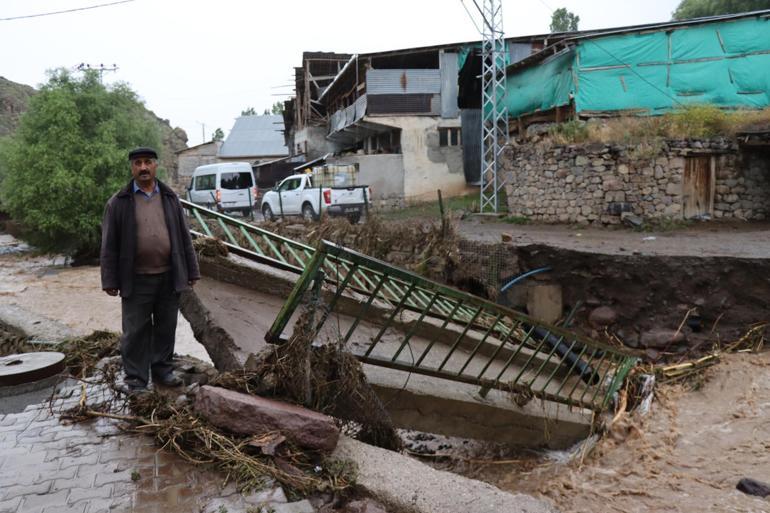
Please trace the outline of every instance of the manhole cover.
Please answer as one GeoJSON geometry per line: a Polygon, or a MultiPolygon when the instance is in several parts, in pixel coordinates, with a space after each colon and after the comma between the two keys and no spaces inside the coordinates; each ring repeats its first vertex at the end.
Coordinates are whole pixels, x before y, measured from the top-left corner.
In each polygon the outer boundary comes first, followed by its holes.
{"type": "Polygon", "coordinates": [[[37,381],[57,374],[64,369],[64,362],[65,354],[57,352],[31,352],[0,357],[0,386],[17,385],[37,381]]]}

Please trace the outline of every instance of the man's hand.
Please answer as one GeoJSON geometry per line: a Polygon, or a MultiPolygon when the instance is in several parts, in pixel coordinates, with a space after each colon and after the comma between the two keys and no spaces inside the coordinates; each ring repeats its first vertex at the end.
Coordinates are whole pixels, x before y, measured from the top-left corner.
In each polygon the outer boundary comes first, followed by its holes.
{"type": "Polygon", "coordinates": [[[108,289],[103,289],[108,295],[113,296],[117,296],[119,291],[119,289],[115,288],[106,288],[108,289]]]}

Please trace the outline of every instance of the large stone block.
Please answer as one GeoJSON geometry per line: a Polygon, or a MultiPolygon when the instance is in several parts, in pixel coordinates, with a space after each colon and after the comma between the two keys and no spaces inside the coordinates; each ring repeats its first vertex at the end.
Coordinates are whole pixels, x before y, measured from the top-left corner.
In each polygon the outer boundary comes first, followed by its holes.
{"type": "Polygon", "coordinates": [[[246,435],[260,434],[272,431],[278,431],[301,447],[326,451],[331,451],[336,447],[340,433],[333,418],[302,407],[257,396],[245,394],[213,386],[202,386],[196,395],[195,410],[216,426],[234,433],[246,435]]]}

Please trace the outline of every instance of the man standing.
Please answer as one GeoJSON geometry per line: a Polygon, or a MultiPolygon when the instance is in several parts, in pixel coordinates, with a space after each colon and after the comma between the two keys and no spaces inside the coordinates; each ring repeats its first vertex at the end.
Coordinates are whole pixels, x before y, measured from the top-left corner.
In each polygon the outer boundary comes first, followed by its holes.
{"type": "Polygon", "coordinates": [[[175,335],[181,291],[188,289],[201,277],[192,242],[178,197],[169,187],[156,179],[157,152],[150,148],[136,148],[128,153],[133,178],[128,185],[110,198],[106,206],[102,223],[102,241],[100,258],[102,289],[110,296],[121,295],[122,321],[121,355],[125,374],[125,385],[130,393],[145,392],[151,373],[153,384],[166,386],[178,386],[182,381],[173,374],[171,359],[174,351],[175,335]]]}

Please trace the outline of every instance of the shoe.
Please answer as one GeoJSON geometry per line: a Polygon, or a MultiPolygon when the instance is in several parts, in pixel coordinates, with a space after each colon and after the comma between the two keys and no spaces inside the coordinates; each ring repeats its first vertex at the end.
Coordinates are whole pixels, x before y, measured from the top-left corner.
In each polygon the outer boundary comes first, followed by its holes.
{"type": "Polygon", "coordinates": [[[129,396],[136,396],[144,394],[148,392],[148,388],[144,385],[138,384],[129,384],[125,383],[117,387],[119,391],[129,396]]]}
{"type": "Polygon", "coordinates": [[[176,376],[172,371],[164,376],[153,377],[153,383],[163,386],[168,387],[177,387],[183,384],[182,380],[176,376]]]}

